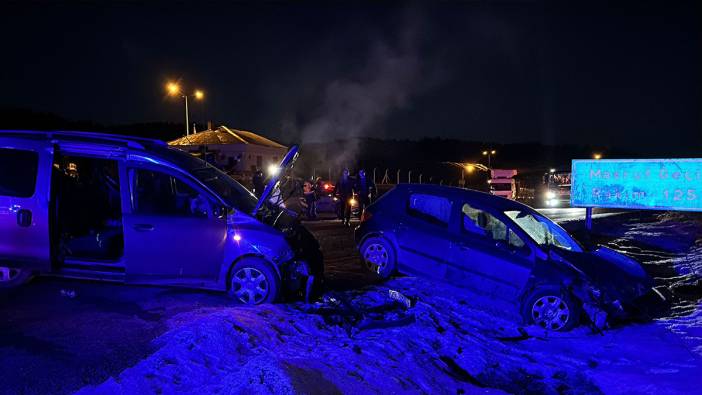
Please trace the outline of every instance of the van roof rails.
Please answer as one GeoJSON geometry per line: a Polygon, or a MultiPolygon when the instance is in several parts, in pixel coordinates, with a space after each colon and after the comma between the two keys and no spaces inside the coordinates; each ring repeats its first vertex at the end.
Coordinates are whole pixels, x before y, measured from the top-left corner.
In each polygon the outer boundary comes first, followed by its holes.
{"type": "Polygon", "coordinates": [[[100,142],[120,143],[130,148],[132,148],[144,150],[148,145],[165,147],[167,144],[161,140],[112,134],[93,132],[71,131],[40,131],[18,130],[0,130],[0,136],[4,134],[25,135],[29,135],[39,137],[43,136],[48,139],[59,138],[66,138],[78,140],[100,142]]]}

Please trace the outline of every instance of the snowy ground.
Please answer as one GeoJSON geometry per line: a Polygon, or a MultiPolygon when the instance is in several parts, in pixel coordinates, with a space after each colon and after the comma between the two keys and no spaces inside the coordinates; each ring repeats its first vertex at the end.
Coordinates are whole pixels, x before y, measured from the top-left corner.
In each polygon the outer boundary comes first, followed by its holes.
{"type": "MultiPolygon", "coordinates": [[[[53,280],[35,285],[39,291],[49,287],[56,292],[58,311],[49,316],[65,328],[57,339],[55,327],[45,328],[48,317],[23,319],[21,310],[0,301],[0,307],[12,321],[0,328],[14,330],[12,340],[0,342],[0,361],[4,361],[0,380],[20,385],[16,378],[29,370],[40,374],[45,363],[58,382],[64,369],[39,358],[79,363],[83,353],[71,348],[71,341],[98,355],[101,346],[115,353],[95,362],[103,367],[83,380],[82,394],[145,393],[472,393],[701,393],[702,379],[702,219],[698,216],[642,213],[601,218],[594,222],[598,240],[640,259],[659,284],[669,285],[677,296],[673,310],[649,323],[627,323],[597,335],[582,326],[568,333],[547,333],[535,328],[520,328],[512,306],[495,304],[469,292],[418,278],[400,277],[381,284],[360,269],[352,248],[349,230],[324,222],[312,225],[325,247],[331,290],[325,302],[312,307],[296,303],[249,308],[228,303],[221,296],[204,293],[109,285],[121,300],[121,307],[106,307],[90,298],[99,285],[89,283],[88,296],[79,288],[74,299],[61,298],[57,291],[66,285],[53,280]],[[110,337],[121,324],[133,346],[127,350],[111,343],[110,337]],[[409,310],[388,297],[388,290],[397,290],[417,301],[409,310]],[[66,315],[76,314],[83,309],[87,315],[74,317],[94,319],[90,326],[61,319],[66,315]],[[69,339],[72,329],[81,332],[81,338],[69,339]],[[92,326],[94,338],[86,341],[92,326]],[[12,345],[22,339],[24,346],[12,345]]],[[[29,385],[29,392],[65,393],[80,387],[76,378],[70,384],[49,388],[29,385]]],[[[583,224],[572,222],[565,225],[575,230],[583,224]]],[[[32,306],[50,302],[44,298],[32,306]]]]}

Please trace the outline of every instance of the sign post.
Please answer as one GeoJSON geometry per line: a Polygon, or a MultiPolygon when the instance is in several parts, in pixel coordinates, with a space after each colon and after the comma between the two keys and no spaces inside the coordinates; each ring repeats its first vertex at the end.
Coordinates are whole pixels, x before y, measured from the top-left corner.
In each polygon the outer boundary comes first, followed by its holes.
{"type": "Polygon", "coordinates": [[[702,159],[609,159],[605,160],[572,160],[571,207],[586,207],[586,228],[591,231],[592,223],[592,211],[593,207],[609,208],[690,211],[702,211],[702,159]]]}
{"type": "Polygon", "coordinates": [[[593,230],[592,229],[592,216],[593,208],[591,207],[587,207],[586,210],[586,229],[589,231],[593,230]]]}

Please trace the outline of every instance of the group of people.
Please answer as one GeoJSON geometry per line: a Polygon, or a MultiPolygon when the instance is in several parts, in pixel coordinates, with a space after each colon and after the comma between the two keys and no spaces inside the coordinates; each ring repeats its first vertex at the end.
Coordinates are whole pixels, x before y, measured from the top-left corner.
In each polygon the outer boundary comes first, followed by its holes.
{"type": "MultiPolygon", "coordinates": [[[[361,169],[358,173],[357,177],[351,177],[348,169],[344,169],[341,175],[335,184],[331,194],[337,198],[336,203],[336,212],[339,219],[341,219],[343,224],[349,225],[352,211],[352,199],[356,197],[358,204],[359,211],[361,212],[369,205],[376,194],[375,186],[373,180],[367,178],[365,170],[361,169]]],[[[317,216],[317,201],[324,195],[331,191],[325,191],[323,183],[320,177],[313,181],[305,181],[303,188],[303,194],[306,205],[306,215],[308,219],[315,219],[317,216]]]]}
{"type": "MultiPolygon", "coordinates": [[[[361,169],[356,177],[352,177],[348,169],[344,169],[341,175],[334,185],[333,190],[327,190],[321,177],[311,180],[305,180],[302,186],[303,195],[301,201],[306,218],[312,220],[317,218],[317,208],[318,202],[323,196],[330,195],[335,196],[335,209],[337,216],[345,225],[349,225],[353,207],[353,198],[357,202],[359,211],[362,212],[372,201],[376,195],[376,189],[373,180],[367,177],[365,170],[361,169]]],[[[255,172],[252,178],[252,190],[257,197],[260,197],[265,187],[265,176],[261,170],[255,172]]]]}

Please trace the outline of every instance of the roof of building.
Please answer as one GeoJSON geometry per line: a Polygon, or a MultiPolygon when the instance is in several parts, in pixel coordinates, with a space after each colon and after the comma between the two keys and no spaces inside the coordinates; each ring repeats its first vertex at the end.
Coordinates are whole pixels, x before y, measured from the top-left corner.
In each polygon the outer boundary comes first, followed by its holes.
{"type": "Polygon", "coordinates": [[[283,145],[264,137],[249,131],[231,129],[225,126],[220,126],[213,130],[207,130],[191,134],[168,142],[169,145],[203,145],[226,144],[235,144],[256,145],[275,148],[288,148],[283,145]]]}

